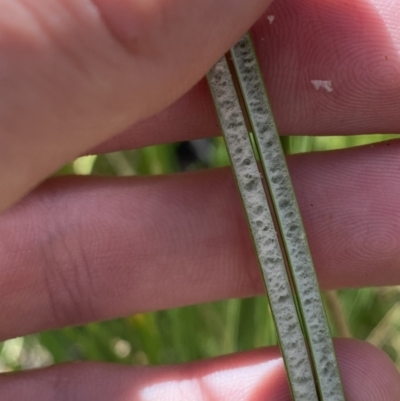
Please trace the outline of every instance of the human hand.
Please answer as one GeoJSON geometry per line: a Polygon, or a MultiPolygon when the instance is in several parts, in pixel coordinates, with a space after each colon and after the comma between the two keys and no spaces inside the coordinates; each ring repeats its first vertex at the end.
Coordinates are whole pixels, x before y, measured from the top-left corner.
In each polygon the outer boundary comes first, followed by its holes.
{"type": "MultiPolygon", "coordinates": [[[[268,5],[268,1],[175,1],[111,2],[96,0],[104,16],[88,1],[0,1],[0,85],[3,94],[0,103],[0,210],[5,210],[66,161],[95,147],[101,152],[219,134],[210,96],[203,81],[168,109],[154,115],[188,90],[268,5]],[[130,3],[140,17],[130,21],[126,6],[130,3]],[[101,145],[102,141],[131,125],[130,129],[101,145]]],[[[226,169],[171,177],[123,179],[65,178],[47,181],[0,218],[0,281],[3,306],[0,316],[0,339],[43,330],[218,299],[259,294],[263,288],[231,174],[226,169]]],[[[388,0],[341,2],[283,0],[274,4],[253,31],[279,126],[284,134],[337,134],[399,131],[400,58],[399,6],[388,0]],[[316,90],[311,80],[331,80],[333,91],[316,90]],[[271,26],[266,15],[276,16],[271,26]]],[[[323,289],[400,283],[397,190],[398,145],[382,146],[292,158],[290,165],[323,289]]],[[[179,367],[133,368],[96,364],[68,365],[0,378],[1,400],[136,400],[199,399],[236,400],[289,400],[283,366],[276,349],[267,349],[179,367]]],[[[340,340],[336,346],[348,401],[392,401],[400,399],[400,379],[387,357],[361,342],[340,340]]]]}

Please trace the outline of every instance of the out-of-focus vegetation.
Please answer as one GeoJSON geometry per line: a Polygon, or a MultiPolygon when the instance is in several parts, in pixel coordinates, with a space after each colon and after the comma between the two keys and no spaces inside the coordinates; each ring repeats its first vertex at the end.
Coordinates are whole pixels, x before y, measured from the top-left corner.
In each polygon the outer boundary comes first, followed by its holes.
{"type": "MultiPolygon", "coordinates": [[[[0,343],[0,371],[17,370],[48,365],[52,363],[76,360],[87,360],[106,361],[137,365],[179,363],[275,344],[276,338],[273,324],[265,297],[242,300],[230,300],[160,312],[133,316],[117,320],[37,334],[0,343]]],[[[64,167],[59,173],[63,174],[124,176],[129,175],[162,174],[228,165],[229,161],[221,138],[190,143],[166,145],[131,151],[98,156],[83,157],[64,167]]],[[[328,313],[333,332],[337,335],[349,335],[369,341],[389,354],[400,369],[400,287],[376,289],[347,290],[326,294],[328,313]]],[[[283,137],[283,144],[287,153],[294,153],[344,148],[389,139],[395,136],[374,135],[353,137],[283,137]]]]}

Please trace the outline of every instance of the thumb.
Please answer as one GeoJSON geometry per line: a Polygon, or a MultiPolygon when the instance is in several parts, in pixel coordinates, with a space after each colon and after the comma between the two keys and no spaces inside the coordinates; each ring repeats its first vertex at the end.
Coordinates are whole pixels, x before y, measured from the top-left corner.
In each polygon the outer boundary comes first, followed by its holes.
{"type": "Polygon", "coordinates": [[[169,105],[198,81],[212,65],[255,21],[272,0],[41,0],[0,0],[0,85],[2,93],[0,104],[0,212],[14,202],[60,165],[119,131],[169,105]]]}

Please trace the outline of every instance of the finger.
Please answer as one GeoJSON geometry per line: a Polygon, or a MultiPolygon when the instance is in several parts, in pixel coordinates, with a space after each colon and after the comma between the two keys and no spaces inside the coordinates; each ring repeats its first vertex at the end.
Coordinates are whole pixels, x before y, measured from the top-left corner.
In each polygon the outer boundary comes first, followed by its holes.
{"type": "Polygon", "coordinates": [[[220,56],[245,32],[268,5],[271,0],[253,0],[245,3],[239,0],[196,0],[192,1],[178,0],[149,1],[133,0],[40,1],[30,0],[8,1],[1,0],[0,33],[0,83],[2,90],[0,106],[0,139],[1,143],[0,176],[1,187],[0,212],[39,181],[63,163],[133,123],[154,113],[174,101],[196,83],[220,56]]]}
{"type": "MultiPolygon", "coordinates": [[[[193,401],[209,400],[228,401],[252,401],[271,400],[290,401],[291,398],[282,360],[276,347],[191,364],[170,367],[140,368],[95,364],[72,364],[31,372],[7,375],[0,378],[2,389],[1,400],[17,399],[21,401],[36,399],[43,401],[92,401],[113,401],[185,401],[189,399],[193,401]]],[[[358,341],[340,340],[335,343],[347,401],[397,401],[400,396],[400,377],[393,364],[386,355],[369,345],[358,341]]]]}
{"type": "MultiPolygon", "coordinates": [[[[394,133],[400,131],[400,36],[398,28],[400,20],[400,3],[386,0],[356,1],[280,0],[272,4],[268,11],[256,25],[253,31],[257,52],[261,61],[268,91],[279,130],[282,135],[331,135],[377,133],[394,133]],[[322,86],[318,89],[318,81],[331,81],[332,92],[322,86]]],[[[101,152],[138,147],[156,143],[200,138],[219,134],[220,130],[206,83],[204,81],[182,99],[158,115],[136,125],[94,151],[101,152]]]]}
{"type": "MultiPolygon", "coordinates": [[[[118,317],[140,312],[162,309],[234,297],[243,297],[263,293],[263,286],[235,183],[229,169],[164,177],[121,179],[60,179],[51,181],[0,218],[0,282],[3,305],[0,312],[0,339],[56,327],[118,317]]],[[[400,149],[400,141],[379,146],[300,156],[290,159],[291,170],[315,261],[320,283],[324,289],[347,287],[400,284],[400,233],[398,156],[400,149]]]]}

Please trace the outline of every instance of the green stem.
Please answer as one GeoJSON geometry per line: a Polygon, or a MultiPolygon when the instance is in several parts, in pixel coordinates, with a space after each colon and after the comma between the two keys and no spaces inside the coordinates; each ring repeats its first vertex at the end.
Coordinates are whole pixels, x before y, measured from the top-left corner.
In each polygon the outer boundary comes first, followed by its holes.
{"type": "Polygon", "coordinates": [[[264,190],[262,180],[248,135],[248,131],[234,84],[226,59],[222,58],[208,74],[209,83],[232,164],[246,213],[270,302],[271,308],[276,324],[280,345],[288,374],[292,392],[295,401],[317,401],[318,397],[316,391],[311,367],[303,334],[300,325],[285,265],[267,200],[264,190]]]}
{"type": "Polygon", "coordinates": [[[238,42],[231,51],[233,61],[259,152],[262,165],[275,211],[283,241],[284,248],[287,258],[301,315],[301,319],[306,332],[310,352],[316,376],[319,393],[322,401],[341,401],[345,400],[331,337],[308,244],[304,227],[279,137],[276,127],[255,51],[249,33],[238,42]]]}

